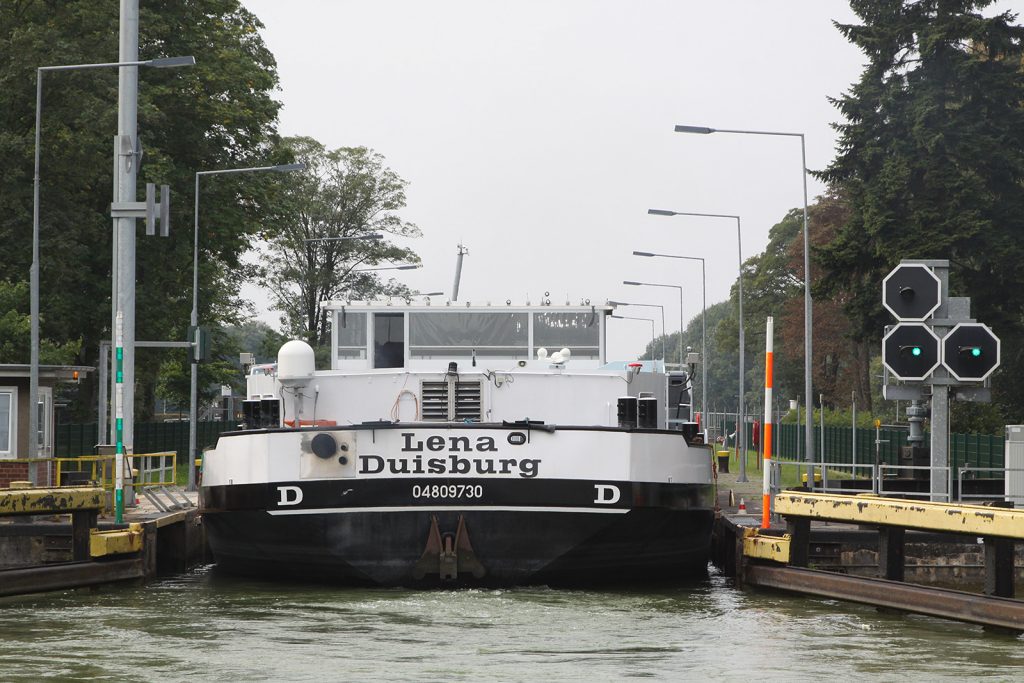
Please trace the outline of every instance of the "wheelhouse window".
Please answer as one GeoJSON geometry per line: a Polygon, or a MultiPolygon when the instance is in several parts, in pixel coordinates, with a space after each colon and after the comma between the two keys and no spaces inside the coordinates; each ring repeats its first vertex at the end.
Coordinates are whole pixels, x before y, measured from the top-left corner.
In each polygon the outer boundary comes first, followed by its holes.
{"type": "Polygon", "coordinates": [[[529,358],[529,314],[522,312],[482,312],[432,311],[428,312],[410,312],[409,334],[410,358],[468,357],[475,353],[479,357],[497,357],[517,359],[529,358]]]}
{"type": "Polygon", "coordinates": [[[335,326],[337,343],[336,352],[336,359],[365,359],[367,351],[367,316],[365,312],[354,313],[342,310],[336,313],[335,326]]]}
{"type": "Polygon", "coordinates": [[[567,312],[535,312],[534,317],[534,347],[539,348],[543,347],[553,352],[563,348],[569,348],[575,358],[597,359],[600,353],[600,323],[597,314],[590,312],[571,313],[567,312]]]}

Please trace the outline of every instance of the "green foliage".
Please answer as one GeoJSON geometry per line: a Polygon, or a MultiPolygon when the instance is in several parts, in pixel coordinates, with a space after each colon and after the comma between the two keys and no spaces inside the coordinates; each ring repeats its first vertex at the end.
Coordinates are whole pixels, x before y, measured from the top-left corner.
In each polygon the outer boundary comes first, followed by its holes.
{"type": "MultiPolygon", "coordinates": [[[[172,189],[172,229],[170,239],[146,237],[138,227],[136,333],[138,339],[184,339],[191,306],[193,189],[196,170],[261,165],[274,158],[276,117],[280,105],[271,96],[277,85],[276,64],[258,34],[259,21],[236,0],[156,0],[142,4],[140,19],[140,59],[193,54],[198,62],[193,68],[139,70],[139,134],[145,153],[139,173],[140,195],[145,182],[168,183],[172,189]]],[[[99,341],[110,337],[111,203],[112,138],[117,129],[117,69],[51,72],[44,75],[41,136],[40,255],[41,337],[62,349],[82,338],[77,363],[96,365],[99,341]]],[[[26,279],[31,258],[32,182],[36,70],[37,66],[110,62],[118,52],[118,3],[87,0],[38,0],[0,3],[0,152],[5,160],[0,173],[0,239],[8,248],[0,265],[0,278],[16,282],[26,279]]],[[[246,312],[238,301],[238,285],[250,272],[239,266],[265,206],[272,203],[274,184],[261,178],[234,179],[203,183],[200,241],[200,321],[209,324],[228,323],[246,312]]],[[[169,359],[166,352],[138,353],[136,369],[139,420],[146,418],[158,369],[169,359]]],[[[76,417],[83,420],[95,402],[95,374],[82,386],[92,393],[76,417]]]]}
{"type": "MultiPolygon", "coordinates": [[[[8,281],[0,280],[0,325],[0,364],[26,364],[30,363],[31,319],[29,313],[29,285],[23,282],[13,283],[8,281]]],[[[73,365],[81,347],[81,338],[67,340],[59,344],[47,339],[40,339],[39,360],[41,365],[73,365]]]]}
{"type": "Polygon", "coordinates": [[[359,272],[358,268],[369,268],[390,262],[416,263],[420,260],[411,249],[400,247],[386,240],[325,239],[379,233],[415,238],[421,234],[415,225],[400,218],[396,213],[405,207],[405,181],[385,165],[383,156],[364,147],[329,150],[312,138],[296,137],[282,140],[283,153],[305,164],[305,171],[283,175],[278,214],[268,228],[269,254],[264,263],[264,273],[277,310],[283,311],[286,333],[306,340],[315,347],[327,344],[329,335],[326,314],[320,308],[320,302],[340,298],[371,298],[377,295],[406,296],[409,290],[393,280],[385,281],[374,272],[359,272]]]}
{"type": "MultiPolygon", "coordinates": [[[[845,196],[850,213],[841,230],[818,254],[826,273],[819,292],[842,297],[856,338],[876,340],[890,319],[880,305],[879,284],[893,265],[906,258],[950,259],[951,294],[972,296],[973,317],[990,324],[1003,339],[1004,349],[1021,348],[1024,338],[1024,270],[1020,266],[1024,252],[1024,193],[1020,192],[1024,171],[1024,76],[1021,70],[1024,32],[1009,12],[986,18],[978,12],[992,3],[988,0],[923,0],[915,3],[890,0],[855,0],[851,5],[863,24],[837,26],[864,53],[868,61],[859,81],[842,97],[834,101],[846,121],[836,126],[840,134],[839,154],[822,176],[845,196]]],[[[996,397],[1006,420],[1024,411],[1024,401],[1012,382],[1024,368],[1024,355],[1004,352],[1003,367],[995,377],[996,397]]]]}

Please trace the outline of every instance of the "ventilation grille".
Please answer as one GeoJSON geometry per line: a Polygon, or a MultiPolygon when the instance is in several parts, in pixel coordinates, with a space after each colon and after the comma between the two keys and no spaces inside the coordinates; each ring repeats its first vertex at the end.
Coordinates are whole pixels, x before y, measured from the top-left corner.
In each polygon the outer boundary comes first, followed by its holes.
{"type": "Polygon", "coordinates": [[[481,384],[478,380],[477,382],[455,382],[455,394],[454,419],[457,421],[464,421],[469,420],[476,421],[480,421],[481,417],[481,384]]]}
{"type": "Polygon", "coordinates": [[[422,381],[421,386],[421,408],[423,421],[479,421],[482,415],[481,402],[482,384],[478,381],[457,381],[453,378],[445,381],[422,381]]]}
{"type": "Polygon", "coordinates": [[[423,381],[421,387],[421,408],[423,421],[448,421],[448,383],[443,381],[423,381]]]}

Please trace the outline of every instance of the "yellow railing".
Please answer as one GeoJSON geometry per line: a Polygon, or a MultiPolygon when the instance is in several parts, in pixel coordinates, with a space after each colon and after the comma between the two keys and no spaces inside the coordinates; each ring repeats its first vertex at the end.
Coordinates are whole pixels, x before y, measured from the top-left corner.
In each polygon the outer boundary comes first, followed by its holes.
{"type": "MultiPolygon", "coordinates": [[[[117,455],[86,455],[75,457],[31,458],[18,461],[30,463],[46,464],[48,474],[53,473],[53,486],[70,485],[86,485],[91,483],[102,488],[108,493],[112,493],[115,487],[115,467],[117,455]]],[[[175,485],[176,481],[177,453],[173,451],[125,455],[124,485],[140,488],[175,485]]],[[[107,496],[109,507],[112,496],[107,496]]]]}

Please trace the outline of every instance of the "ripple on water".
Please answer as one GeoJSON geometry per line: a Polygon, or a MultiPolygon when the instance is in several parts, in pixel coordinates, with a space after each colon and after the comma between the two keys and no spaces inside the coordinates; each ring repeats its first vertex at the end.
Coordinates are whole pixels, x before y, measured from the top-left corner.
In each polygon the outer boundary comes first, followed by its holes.
{"type": "Polygon", "coordinates": [[[139,679],[163,681],[225,679],[320,681],[343,680],[610,680],[622,678],[748,680],[789,680],[827,676],[866,680],[901,680],[901,666],[912,666],[914,675],[939,680],[1012,678],[1024,662],[1020,639],[983,633],[979,628],[927,618],[879,612],[870,607],[763,592],[736,591],[719,575],[693,584],[644,590],[560,590],[538,587],[491,590],[416,591],[396,589],[350,589],[225,578],[202,570],[142,586],[128,586],[0,600],[0,657],[3,680],[74,679],[123,680],[126,660],[138,664],[139,679]]]}

